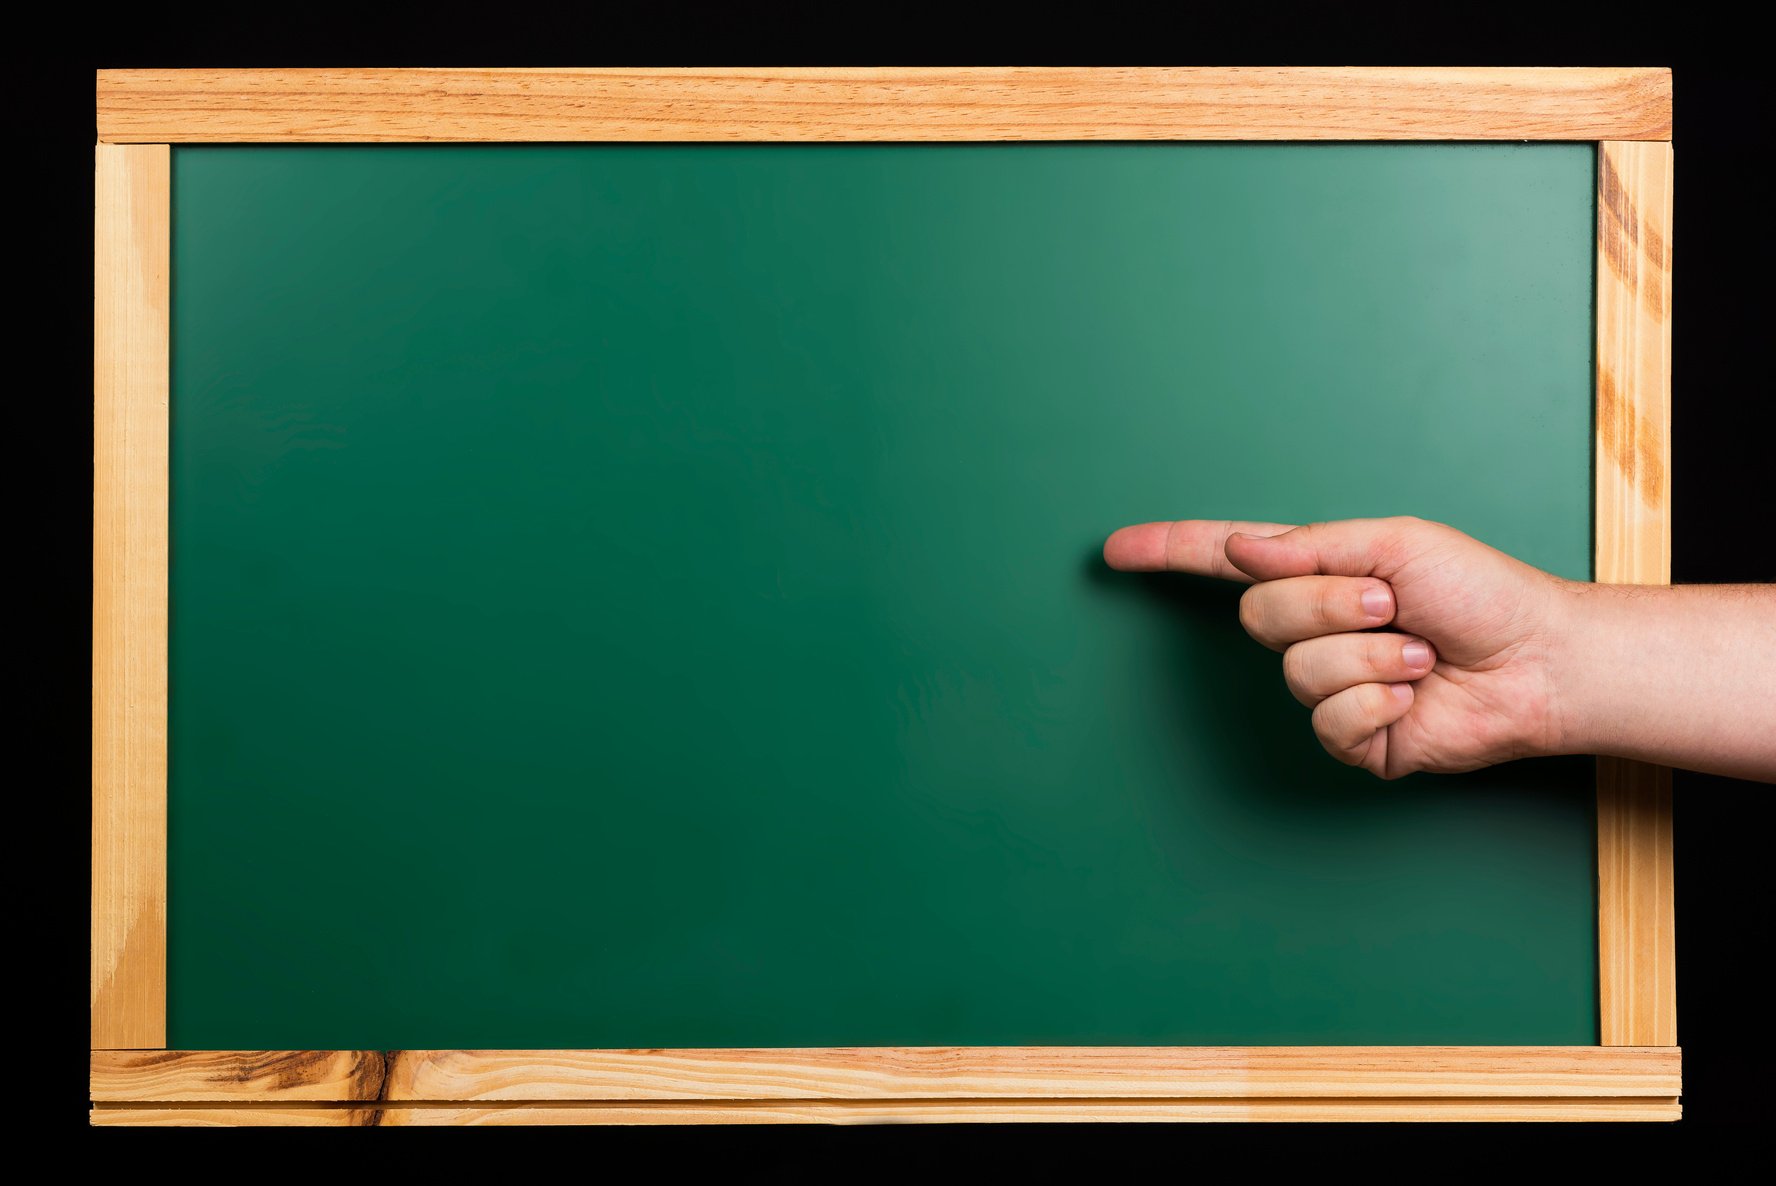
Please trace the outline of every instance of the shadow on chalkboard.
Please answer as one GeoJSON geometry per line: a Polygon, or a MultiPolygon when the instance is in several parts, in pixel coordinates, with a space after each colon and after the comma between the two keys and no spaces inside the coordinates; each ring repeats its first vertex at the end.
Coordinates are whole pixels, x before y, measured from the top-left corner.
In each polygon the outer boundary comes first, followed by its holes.
{"type": "Polygon", "coordinates": [[[1142,602],[1154,636],[1155,671],[1150,674],[1150,690],[1160,702],[1156,718],[1179,722],[1171,736],[1188,750],[1188,760],[1201,769],[1207,751],[1210,763],[1194,794],[1229,800],[1224,807],[1242,814],[1286,810],[1292,813],[1382,810],[1390,797],[1389,785],[1331,760],[1314,739],[1307,711],[1293,699],[1283,683],[1279,656],[1250,639],[1238,622],[1238,602],[1244,587],[1206,578],[1166,573],[1126,573],[1109,570],[1095,548],[1084,563],[1086,580],[1101,592],[1142,602]]]}
{"type": "Polygon", "coordinates": [[[1343,771],[1324,767],[1329,761],[1314,738],[1304,710],[1283,685],[1279,657],[1250,639],[1240,625],[1240,585],[1168,572],[1114,572],[1094,549],[1085,560],[1085,580],[1101,594],[1137,602],[1153,638],[1153,666],[1139,674],[1156,704],[1155,720],[1177,722],[1168,734],[1185,750],[1186,763],[1201,769],[1206,755],[1212,764],[1200,792],[1211,795],[1219,787],[1248,799],[1250,808],[1277,806],[1322,808],[1329,799],[1345,799],[1343,771]]]}
{"type": "Polygon", "coordinates": [[[1313,733],[1308,710],[1295,701],[1282,680],[1280,656],[1249,639],[1238,621],[1238,602],[1244,587],[1208,578],[1168,573],[1124,573],[1108,569],[1095,546],[1082,564],[1087,583],[1107,595],[1139,600],[1149,611],[1156,667],[1150,688],[1165,700],[1155,717],[1179,722],[1170,735],[1180,743],[1195,737],[1186,757],[1202,769],[1206,738],[1211,764],[1193,793],[1210,797],[1236,813],[1263,814],[1271,810],[1336,815],[1348,822],[1354,814],[1393,812],[1403,791],[1479,798],[1565,795],[1589,809],[1590,758],[1579,756],[1532,759],[1508,763],[1509,778],[1478,774],[1415,774],[1390,782],[1337,762],[1323,751],[1313,733]]]}

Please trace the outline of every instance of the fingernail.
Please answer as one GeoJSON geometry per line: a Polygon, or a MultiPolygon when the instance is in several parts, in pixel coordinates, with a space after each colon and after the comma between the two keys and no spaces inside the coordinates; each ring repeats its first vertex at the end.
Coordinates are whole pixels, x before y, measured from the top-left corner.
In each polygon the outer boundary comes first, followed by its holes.
{"type": "Polygon", "coordinates": [[[1402,702],[1410,700],[1413,695],[1413,689],[1411,683],[1392,683],[1389,688],[1396,700],[1402,702]]]}
{"type": "Polygon", "coordinates": [[[1372,617],[1383,618],[1389,616],[1392,608],[1392,599],[1388,590],[1379,586],[1373,586],[1364,590],[1361,596],[1361,605],[1366,614],[1372,617]]]}
{"type": "Polygon", "coordinates": [[[1429,646],[1421,641],[1414,640],[1403,645],[1402,652],[1402,657],[1406,666],[1411,669],[1421,669],[1429,666],[1431,662],[1431,652],[1429,646]]]}

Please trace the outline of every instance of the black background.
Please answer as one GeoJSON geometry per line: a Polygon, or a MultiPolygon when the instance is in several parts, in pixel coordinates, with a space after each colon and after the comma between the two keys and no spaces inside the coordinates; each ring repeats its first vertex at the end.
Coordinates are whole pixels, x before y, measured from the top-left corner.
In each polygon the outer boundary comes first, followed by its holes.
{"type": "MultiPolygon", "coordinates": [[[[1770,375],[1760,368],[1767,303],[1754,282],[1767,271],[1768,194],[1752,182],[1768,116],[1767,88],[1753,70],[1754,43],[1699,11],[1669,12],[1653,23],[1560,21],[1543,10],[1432,11],[1423,4],[1296,12],[1269,5],[1233,12],[1177,6],[1151,13],[1094,4],[1052,22],[1015,9],[996,17],[955,4],[937,11],[780,5],[705,11],[661,6],[646,10],[415,7],[373,21],[368,9],[285,8],[276,20],[163,8],[135,27],[108,16],[15,44],[14,129],[28,155],[8,169],[14,216],[13,291],[32,295],[14,323],[9,459],[25,580],[13,582],[48,629],[19,631],[14,686],[26,699],[18,750],[57,736],[46,803],[79,816],[86,806],[90,559],[90,400],[92,71],[102,66],[487,65],[1305,64],[1672,65],[1675,79],[1676,209],[1674,235],[1674,576],[1679,583],[1776,580],[1767,438],[1752,429],[1770,401],[1770,375]]],[[[1676,785],[1680,1036],[1685,1058],[1685,1120],[1674,1127],[1583,1129],[1635,1148],[1667,1146],[1753,1120],[1767,1106],[1757,1086],[1764,991],[1745,965],[1767,936],[1770,787],[1679,772],[1676,785]]],[[[826,1160],[893,1143],[886,1173],[927,1172],[932,1154],[968,1148],[997,1158],[1067,1149],[1148,1158],[1190,1173],[1186,1152],[1276,1150],[1305,1141],[1343,1149],[1376,1129],[997,1126],[824,1132],[804,1130],[603,1133],[596,1144],[667,1157],[698,1148],[745,1156],[734,1168],[841,1168],[826,1160]]],[[[86,978],[82,921],[72,915],[47,926],[62,974],[30,991],[57,1004],[48,1059],[68,1088],[65,1116],[84,1122],[81,985],[86,978]]],[[[71,905],[87,899],[85,827],[60,812],[48,848],[69,855],[49,894],[71,905]]],[[[1446,1141],[1475,1167],[1522,1137],[1388,1129],[1393,1147],[1446,1141]]]]}

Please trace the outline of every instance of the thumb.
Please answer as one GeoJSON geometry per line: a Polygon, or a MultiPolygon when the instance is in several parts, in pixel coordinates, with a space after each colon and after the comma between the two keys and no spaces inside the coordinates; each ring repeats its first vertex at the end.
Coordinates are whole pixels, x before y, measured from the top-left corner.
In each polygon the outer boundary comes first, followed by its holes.
{"type": "Polygon", "coordinates": [[[1375,576],[1387,579],[1399,568],[1413,534],[1431,526],[1416,519],[1359,519],[1307,525],[1270,537],[1236,533],[1229,535],[1224,549],[1229,562],[1259,582],[1306,575],[1375,576]]]}

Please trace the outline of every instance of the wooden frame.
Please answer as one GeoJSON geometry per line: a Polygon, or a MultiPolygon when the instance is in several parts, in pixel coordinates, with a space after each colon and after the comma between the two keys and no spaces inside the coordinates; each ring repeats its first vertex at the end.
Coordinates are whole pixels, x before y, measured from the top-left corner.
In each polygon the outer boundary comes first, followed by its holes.
{"type": "Polygon", "coordinates": [[[192,142],[752,140],[1577,140],[1597,143],[1595,579],[1652,585],[1669,581],[1671,85],[1661,69],[991,69],[775,70],[284,70],[100,71],[95,186],[93,842],[90,1088],[93,1124],[460,1124],[1043,1120],[1676,1119],[1681,1057],[1676,1046],[1670,772],[1606,758],[1598,773],[1600,1044],[1590,1047],[1023,1048],[639,1051],[170,1052],[165,1047],[166,729],[169,145],[192,142]]]}

